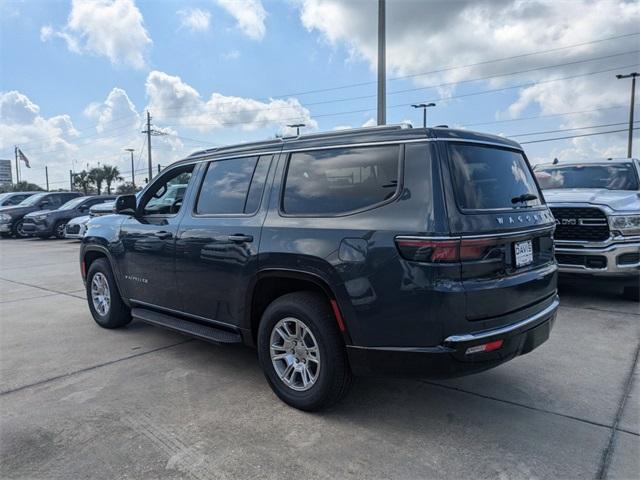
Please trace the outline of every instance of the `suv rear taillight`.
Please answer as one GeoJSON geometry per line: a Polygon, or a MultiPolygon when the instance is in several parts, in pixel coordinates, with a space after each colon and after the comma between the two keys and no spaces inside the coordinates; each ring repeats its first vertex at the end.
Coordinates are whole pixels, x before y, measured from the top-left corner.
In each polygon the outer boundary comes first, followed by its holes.
{"type": "Polygon", "coordinates": [[[447,263],[483,259],[487,253],[488,249],[497,245],[500,239],[496,238],[476,239],[451,239],[408,237],[396,237],[395,241],[398,249],[403,258],[414,261],[433,263],[447,263]]]}

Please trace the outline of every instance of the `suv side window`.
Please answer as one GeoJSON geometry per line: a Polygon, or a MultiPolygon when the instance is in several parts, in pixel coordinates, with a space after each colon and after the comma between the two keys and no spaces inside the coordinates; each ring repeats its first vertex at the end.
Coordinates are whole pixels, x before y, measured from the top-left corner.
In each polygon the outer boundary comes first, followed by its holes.
{"type": "Polygon", "coordinates": [[[330,215],[341,214],[373,206],[392,198],[398,190],[400,149],[400,145],[355,147],[292,153],[288,164],[282,202],[283,211],[287,214],[300,215],[330,215]]]}
{"type": "Polygon", "coordinates": [[[195,214],[200,215],[216,215],[251,214],[256,212],[259,207],[270,162],[272,157],[268,155],[259,157],[247,157],[215,161],[209,163],[201,188],[196,205],[195,214]]]}
{"type": "Polygon", "coordinates": [[[194,168],[194,164],[188,164],[174,169],[166,173],[150,187],[149,191],[145,192],[140,209],[144,215],[174,215],[178,213],[182,205],[185,192],[192,177],[192,173],[194,168]]]}

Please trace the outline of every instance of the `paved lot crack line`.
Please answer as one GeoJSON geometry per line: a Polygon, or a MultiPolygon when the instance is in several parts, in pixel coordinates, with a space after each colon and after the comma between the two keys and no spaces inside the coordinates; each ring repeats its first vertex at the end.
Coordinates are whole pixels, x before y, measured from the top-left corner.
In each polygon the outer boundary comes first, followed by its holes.
{"type": "MultiPolygon", "coordinates": [[[[475,392],[456,387],[445,385],[430,381],[424,380],[419,380],[420,383],[426,384],[475,396],[511,405],[520,407],[534,411],[553,415],[573,420],[608,429],[613,428],[613,426],[563,413],[532,406],[517,402],[475,392]]],[[[619,430],[636,436],[640,436],[638,433],[623,429],[619,430]]]]}
{"type": "Polygon", "coordinates": [[[9,279],[0,276],[0,280],[7,281],[7,282],[23,286],[26,286],[34,288],[53,293],[65,295],[81,299],[86,299],[84,297],[71,294],[73,293],[59,291],[43,287],[36,285],[30,284],[9,279]]]}
{"type": "Polygon", "coordinates": [[[59,295],[59,293],[49,293],[47,294],[46,294],[35,296],[24,298],[10,300],[6,300],[0,301],[0,304],[5,304],[19,302],[24,302],[36,299],[44,298],[59,295]]]}
{"type": "Polygon", "coordinates": [[[566,308],[570,309],[587,310],[600,311],[600,312],[617,314],[626,315],[633,315],[640,316],[640,313],[622,311],[618,310],[611,310],[602,308],[594,307],[582,307],[567,305],[561,305],[560,308],[566,309],[566,308]]]}
{"type": "Polygon", "coordinates": [[[640,341],[636,348],[634,359],[626,379],[623,389],[623,393],[620,399],[614,422],[612,426],[608,444],[603,453],[598,473],[596,477],[598,479],[606,479],[615,448],[617,437],[618,429],[617,427],[622,417],[626,403],[630,395],[633,382],[634,373],[638,363],[638,359],[640,352],[640,341]]]}
{"type": "Polygon", "coordinates": [[[61,379],[73,376],[100,368],[106,366],[112,365],[124,361],[160,351],[168,349],[194,341],[194,339],[188,339],[183,341],[142,352],[106,362],[63,374],[22,386],[0,392],[0,396],[2,396],[13,393],[61,379]]]}

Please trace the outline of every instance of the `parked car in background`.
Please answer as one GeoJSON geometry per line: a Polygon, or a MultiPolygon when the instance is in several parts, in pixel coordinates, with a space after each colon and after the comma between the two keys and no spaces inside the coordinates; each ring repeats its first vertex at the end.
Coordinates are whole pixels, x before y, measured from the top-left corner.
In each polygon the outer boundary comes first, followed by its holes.
{"type": "Polygon", "coordinates": [[[114,213],[115,203],[113,200],[108,202],[100,203],[95,205],[90,208],[90,216],[93,217],[105,215],[114,213]]]}
{"type": "Polygon", "coordinates": [[[23,230],[26,234],[43,238],[47,238],[54,236],[57,238],[64,238],[65,228],[68,221],[76,217],[84,215],[88,213],[91,206],[102,203],[106,200],[114,200],[115,196],[83,196],[71,200],[67,202],[58,209],[32,212],[26,215],[23,220],[23,230]]]}
{"type": "Polygon", "coordinates": [[[16,205],[20,203],[27,198],[39,192],[8,192],[0,194],[0,207],[12,206],[16,205]]]}
{"type": "Polygon", "coordinates": [[[534,171],[544,192],[545,198],[555,218],[556,230],[554,235],[556,258],[561,272],[617,281],[622,284],[625,297],[637,301],[640,293],[640,162],[636,159],[611,159],[590,161],[571,161],[537,165],[534,171]]]}
{"type": "Polygon", "coordinates": [[[553,255],[553,218],[543,199],[523,151],[517,143],[501,137],[448,128],[416,129],[388,126],[300,136],[199,152],[164,169],[139,196],[125,195],[116,199],[116,214],[89,221],[79,257],[90,311],[96,323],[105,328],[121,328],[134,318],[214,342],[257,345],[259,360],[269,385],[284,402],[304,410],[316,410],[339,400],[347,391],[353,375],[394,375],[442,378],[486,370],[535,349],[549,338],[559,302],[556,292],[557,267],[553,255]],[[173,193],[186,186],[182,197],[173,193]]]}
{"type": "Polygon", "coordinates": [[[86,231],[88,222],[92,217],[89,215],[84,215],[72,219],[66,224],[65,229],[64,237],[68,239],[81,239],[84,235],[86,231]]]}
{"type": "Polygon", "coordinates": [[[69,200],[82,196],[81,192],[41,192],[30,196],[17,205],[4,207],[0,207],[0,233],[4,236],[8,236],[12,235],[18,238],[25,238],[30,235],[23,230],[24,216],[32,212],[46,209],[49,210],[57,209],[69,200]]]}

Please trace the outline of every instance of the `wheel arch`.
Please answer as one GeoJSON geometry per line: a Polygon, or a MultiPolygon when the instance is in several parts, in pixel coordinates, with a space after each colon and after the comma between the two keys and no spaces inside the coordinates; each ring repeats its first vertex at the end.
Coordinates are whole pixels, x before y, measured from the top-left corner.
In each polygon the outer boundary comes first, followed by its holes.
{"type": "Polygon", "coordinates": [[[83,281],[86,281],[86,277],[90,267],[93,262],[100,258],[105,258],[107,261],[112,271],[119,294],[125,304],[129,305],[129,301],[123,293],[118,269],[117,269],[110,253],[106,248],[98,245],[88,245],[82,250],[81,263],[81,270],[83,281]]]}
{"type": "Polygon", "coordinates": [[[309,272],[281,269],[267,269],[259,271],[251,285],[247,297],[245,323],[244,328],[249,331],[248,339],[255,345],[258,328],[262,315],[269,304],[283,295],[290,293],[304,291],[314,291],[324,296],[330,304],[336,321],[346,345],[352,343],[342,314],[343,310],[340,306],[336,293],[324,279],[317,275],[309,272]]]}

